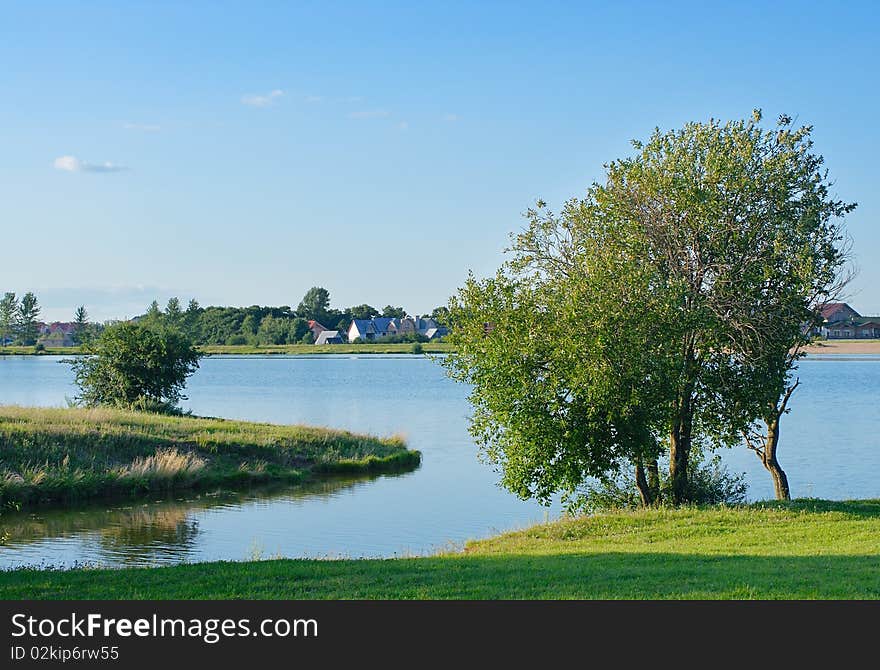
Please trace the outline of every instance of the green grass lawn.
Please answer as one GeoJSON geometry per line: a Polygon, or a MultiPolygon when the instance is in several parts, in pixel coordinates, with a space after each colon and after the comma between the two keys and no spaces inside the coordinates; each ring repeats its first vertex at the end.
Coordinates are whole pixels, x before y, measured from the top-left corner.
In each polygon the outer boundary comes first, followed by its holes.
{"type": "MultiPolygon", "coordinates": [[[[313,345],[306,344],[268,345],[253,346],[249,345],[205,345],[198,348],[205,354],[224,355],[273,355],[360,354],[408,354],[413,352],[413,343],[367,343],[365,344],[313,345]]],[[[0,355],[75,355],[79,353],[79,347],[49,347],[38,353],[33,346],[9,346],[0,348],[0,355]]],[[[441,342],[427,342],[421,344],[422,353],[446,353],[453,351],[452,344],[441,342]]]]}
{"type": "Polygon", "coordinates": [[[272,560],[253,562],[218,562],[149,569],[45,571],[27,570],[0,572],[0,599],[198,599],[227,598],[268,599],[606,599],[872,599],[880,597],[880,500],[837,502],[804,500],[786,504],[773,503],[733,508],[640,510],[558,521],[468,544],[464,552],[421,558],[374,560],[272,560]]]}
{"type": "Polygon", "coordinates": [[[419,464],[420,453],[408,450],[400,437],[382,438],[323,428],[256,423],[209,418],[169,416],[103,408],[89,409],[59,409],[0,406],[0,504],[60,502],[117,495],[138,495],[152,491],[213,486],[237,486],[272,481],[300,481],[315,473],[363,472],[413,469],[419,464]]]}

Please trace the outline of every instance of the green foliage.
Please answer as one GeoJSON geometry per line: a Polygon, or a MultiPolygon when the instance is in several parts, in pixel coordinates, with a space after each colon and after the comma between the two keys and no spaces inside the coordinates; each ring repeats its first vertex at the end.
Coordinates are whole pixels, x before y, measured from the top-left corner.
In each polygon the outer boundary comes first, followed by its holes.
{"type": "Polygon", "coordinates": [[[412,344],[411,349],[411,353],[414,354],[422,354],[423,352],[423,347],[421,343],[417,342],[412,344]]]}
{"type": "Polygon", "coordinates": [[[787,117],[774,130],[761,130],[757,112],[751,120],[686,124],[681,130],[654,133],[646,143],[635,143],[635,156],[608,163],[605,181],[593,185],[583,199],[572,199],[556,215],[541,201],[527,213],[528,228],[513,238],[509,259],[491,279],[470,278],[449,303],[455,351],[445,362],[452,377],[473,385],[471,430],[488,461],[502,466],[502,484],[520,496],[548,500],[554,493],[572,494],[588,477],[609,478],[638,464],[654,463],[667,442],[673,502],[680,503],[697,494],[687,481],[694,444],[737,445],[751,425],[777,406],[791,368],[785,358],[820,303],[834,293],[846,257],[840,219],[855,206],[831,198],[821,156],[811,153],[810,127],[792,128],[787,117]]]}
{"type": "Polygon", "coordinates": [[[14,336],[16,329],[16,317],[18,310],[18,301],[15,292],[6,292],[0,302],[0,346],[6,345],[9,341],[14,340],[14,336]]]}
{"type": "Polygon", "coordinates": [[[297,314],[306,319],[312,319],[324,323],[327,319],[328,311],[330,304],[330,294],[327,289],[320,287],[313,287],[308,290],[297,308],[297,314]]]}
{"type": "Polygon", "coordinates": [[[16,326],[20,343],[26,346],[35,344],[38,336],[37,321],[41,311],[36,297],[33,293],[27,292],[22,298],[18,306],[16,318],[16,326]]]}
{"type": "Polygon", "coordinates": [[[389,305],[387,305],[383,308],[381,316],[388,318],[402,318],[406,315],[406,311],[401,307],[396,307],[389,305]]]}
{"type": "Polygon", "coordinates": [[[379,314],[379,310],[367,304],[362,304],[350,308],[348,311],[351,319],[367,320],[379,314]]]}
{"type": "Polygon", "coordinates": [[[87,342],[91,339],[92,331],[91,325],[88,320],[88,312],[83,304],[76,309],[74,317],[74,324],[75,328],[73,336],[76,344],[81,345],[87,342]]]}
{"type": "Polygon", "coordinates": [[[72,366],[80,393],[76,400],[86,406],[107,405],[128,408],[147,405],[172,411],[181,399],[186,380],[198,367],[198,361],[201,356],[189,339],[179,331],[164,327],[153,327],[131,322],[122,322],[106,328],[97,339],[88,346],[86,356],[68,361],[72,366]]]}
{"type": "MultiPolygon", "coordinates": [[[[720,458],[716,454],[706,464],[695,458],[689,463],[688,492],[688,500],[691,504],[702,505],[738,505],[746,503],[747,485],[743,474],[733,474],[722,464],[720,458]]],[[[594,513],[625,509],[635,509],[643,505],[636,487],[635,477],[632,470],[625,470],[587,486],[585,492],[569,500],[567,508],[570,513],[594,513]]],[[[659,504],[672,499],[672,484],[665,468],[661,468],[659,472],[661,479],[661,495],[659,504]]]]}
{"type": "Polygon", "coordinates": [[[445,326],[449,326],[449,310],[447,306],[446,305],[435,307],[431,314],[431,318],[432,318],[440,325],[445,326]]]}
{"type": "Polygon", "coordinates": [[[183,313],[181,308],[179,299],[177,297],[173,297],[168,300],[164,314],[165,318],[164,320],[165,324],[178,329],[183,325],[183,313]]]}
{"type": "Polygon", "coordinates": [[[258,329],[257,336],[257,342],[260,344],[285,344],[288,340],[289,326],[287,322],[276,318],[271,315],[267,315],[262,320],[258,329]]]}

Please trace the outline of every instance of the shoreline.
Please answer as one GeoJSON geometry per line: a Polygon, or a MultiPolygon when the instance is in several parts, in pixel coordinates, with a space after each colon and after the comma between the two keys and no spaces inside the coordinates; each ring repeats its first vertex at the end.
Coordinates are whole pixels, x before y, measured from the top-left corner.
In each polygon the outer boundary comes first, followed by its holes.
{"type": "Polygon", "coordinates": [[[873,340],[826,340],[804,347],[803,351],[808,354],[833,355],[859,354],[866,355],[880,355],[880,340],[873,340]]]}
{"type": "MultiPolygon", "coordinates": [[[[302,344],[253,346],[247,345],[204,345],[198,349],[208,356],[215,355],[261,356],[272,355],[300,356],[344,354],[383,355],[414,355],[412,343],[401,343],[385,344],[304,345],[302,344]]],[[[803,350],[806,354],[829,356],[842,355],[880,355],[880,339],[869,340],[827,340],[806,346],[803,350]]],[[[0,348],[0,359],[5,356],[74,356],[80,353],[78,347],[51,347],[39,352],[30,347],[9,346],[0,348]]],[[[452,344],[440,342],[438,343],[422,343],[420,354],[434,354],[451,353],[456,350],[452,344]]]]}
{"type": "Polygon", "coordinates": [[[0,571],[0,599],[159,599],[163,600],[244,598],[253,600],[458,599],[858,599],[880,599],[876,574],[880,565],[875,539],[880,529],[880,500],[835,501],[803,499],[786,502],[766,501],[745,506],[613,511],[589,517],[566,518],[466,543],[463,551],[446,551],[425,557],[384,559],[326,558],[217,561],[142,568],[102,568],[95,566],[61,569],[20,568],[0,571]]]}
{"type": "MultiPolygon", "coordinates": [[[[420,343],[419,351],[414,351],[414,343],[311,345],[306,344],[253,346],[249,345],[199,345],[198,350],[207,356],[216,355],[316,355],[339,354],[404,354],[408,355],[419,354],[433,354],[448,353],[454,351],[453,345],[444,342],[420,343]]],[[[80,347],[49,347],[37,352],[33,346],[9,346],[0,348],[0,358],[7,356],[73,356],[80,355],[80,347]]]]}

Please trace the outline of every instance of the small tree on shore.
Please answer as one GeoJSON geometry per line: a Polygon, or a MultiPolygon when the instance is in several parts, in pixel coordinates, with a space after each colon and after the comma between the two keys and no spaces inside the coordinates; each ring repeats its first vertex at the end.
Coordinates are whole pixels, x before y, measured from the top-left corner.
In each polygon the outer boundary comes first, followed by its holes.
{"type": "Polygon", "coordinates": [[[168,412],[178,411],[177,404],[185,398],[183,394],[187,379],[198,368],[201,355],[188,338],[177,329],[147,326],[130,322],[122,322],[106,328],[97,339],[87,345],[86,356],[66,361],[71,364],[80,393],[75,400],[86,406],[108,405],[129,408],[168,412]]]}

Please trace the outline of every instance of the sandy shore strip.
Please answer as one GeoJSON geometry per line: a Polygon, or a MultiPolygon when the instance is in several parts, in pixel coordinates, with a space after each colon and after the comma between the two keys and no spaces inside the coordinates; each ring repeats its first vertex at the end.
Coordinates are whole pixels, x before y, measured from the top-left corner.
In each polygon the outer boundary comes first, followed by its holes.
{"type": "Polygon", "coordinates": [[[805,347],[805,351],[809,354],[831,355],[836,354],[880,354],[880,340],[873,339],[871,340],[827,340],[805,347]]]}

